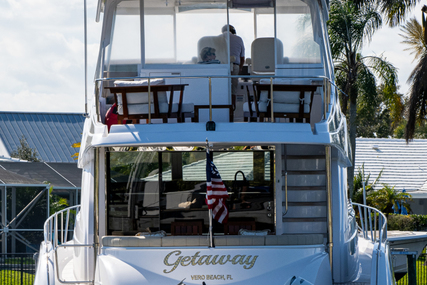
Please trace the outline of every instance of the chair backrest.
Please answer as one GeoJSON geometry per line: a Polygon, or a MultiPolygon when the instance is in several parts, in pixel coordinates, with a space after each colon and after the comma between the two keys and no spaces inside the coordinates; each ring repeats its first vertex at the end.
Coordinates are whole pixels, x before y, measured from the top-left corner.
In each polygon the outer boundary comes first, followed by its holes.
{"type": "Polygon", "coordinates": [[[206,36],[199,39],[197,51],[198,51],[198,60],[201,61],[200,53],[202,49],[206,47],[210,47],[215,49],[216,59],[220,61],[223,64],[227,64],[228,60],[227,56],[228,52],[227,46],[226,39],[223,35],[220,35],[216,36],[206,36]]]}
{"type": "Polygon", "coordinates": [[[252,74],[258,74],[262,73],[269,74],[274,74],[276,66],[276,60],[274,51],[276,50],[276,54],[278,63],[282,63],[283,57],[283,45],[280,40],[273,37],[267,38],[258,38],[253,41],[251,47],[251,60],[252,64],[251,71],[252,74]],[[276,49],[275,48],[275,41],[276,43],[276,49]]]}

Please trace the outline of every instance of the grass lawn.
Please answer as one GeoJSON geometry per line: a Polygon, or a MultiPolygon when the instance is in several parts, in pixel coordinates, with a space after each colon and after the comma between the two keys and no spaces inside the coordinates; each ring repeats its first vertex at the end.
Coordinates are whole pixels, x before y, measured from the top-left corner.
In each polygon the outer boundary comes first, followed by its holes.
{"type": "MultiPolygon", "coordinates": [[[[0,273],[0,284],[3,285],[21,285],[21,272],[17,271],[7,270],[1,270],[0,273]]],[[[22,276],[23,276],[23,280],[22,285],[32,285],[34,281],[34,274],[23,273],[22,276]]]]}

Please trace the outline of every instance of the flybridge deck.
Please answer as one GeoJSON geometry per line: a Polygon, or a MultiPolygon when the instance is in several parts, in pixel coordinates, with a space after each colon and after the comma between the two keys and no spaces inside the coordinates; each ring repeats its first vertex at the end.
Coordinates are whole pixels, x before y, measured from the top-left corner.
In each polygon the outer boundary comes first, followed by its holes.
{"type": "Polygon", "coordinates": [[[161,122],[165,123],[198,122],[239,122],[243,121],[317,123],[328,118],[336,102],[331,81],[332,69],[328,41],[323,24],[327,10],[326,4],[320,5],[302,1],[281,0],[277,1],[257,1],[249,4],[238,1],[193,2],[181,1],[123,1],[110,9],[111,2],[100,2],[99,6],[107,18],[114,18],[116,22],[114,26],[104,28],[101,41],[105,52],[101,53],[97,75],[97,114],[100,122],[110,124],[109,110],[113,103],[118,116],[113,119],[120,124],[124,122],[139,124],[161,122]],[[245,52],[236,57],[232,44],[235,31],[244,43],[245,52]],[[216,60],[214,64],[204,64],[201,51],[208,47],[215,50],[216,60]],[[233,66],[242,59],[245,67],[237,74],[233,73],[233,66]],[[135,46],[138,38],[143,44],[140,50],[135,46]],[[225,26],[227,22],[232,23],[235,27],[225,26]]]}

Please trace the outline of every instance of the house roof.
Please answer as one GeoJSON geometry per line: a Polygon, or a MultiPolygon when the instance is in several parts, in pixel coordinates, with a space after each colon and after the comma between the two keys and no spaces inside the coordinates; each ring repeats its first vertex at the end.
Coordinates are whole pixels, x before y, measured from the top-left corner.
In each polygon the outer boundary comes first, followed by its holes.
{"type": "Polygon", "coordinates": [[[0,167],[0,184],[14,184],[29,185],[33,185],[42,184],[40,182],[15,173],[4,169],[0,167]]]}
{"type": "Polygon", "coordinates": [[[71,156],[79,150],[74,148],[73,149],[72,144],[80,142],[83,130],[84,118],[82,114],[59,113],[34,113],[12,112],[0,112],[0,156],[10,157],[10,153],[17,149],[20,144],[20,140],[24,135],[31,149],[36,149],[40,160],[46,162],[68,162],[77,163],[71,156]]]}
{"type": "Polygon", "coordinates": [[[3,184],[43,184],[48,182],[55,188],[80,188],[81,184],[81,180],[82,170],[78,168],[76,163],[56,163],[34,162],[6,162],[0,161],[0,186],[3,184]]]}
{"type": "Polygon", "coordinates": [[[383,171],[381,176],[374,188],[377,189],[381,188],[383,183],[385,183],[392,187],[400,191],[405,190],[410,193],[415,199],[419,196],[427,197],[427,185],[425,185],[427,181],[427,140],[423,139],[416,139],[408,143],[403,139],[385,139],[363,138],[357,138],[356,143],[355,168],[355,175],[364,164],[365,177],[370,174],[370,182],[373,182],[378,176],[381,171],[383,171]]]}

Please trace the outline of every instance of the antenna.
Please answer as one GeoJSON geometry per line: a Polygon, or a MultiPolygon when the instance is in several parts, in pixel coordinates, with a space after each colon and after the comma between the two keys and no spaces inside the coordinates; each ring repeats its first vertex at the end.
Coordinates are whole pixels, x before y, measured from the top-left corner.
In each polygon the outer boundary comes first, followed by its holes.
{"type": "Polygon", "coordinates": [[[85,112],[84,116],[87,117],[88,117],[87,97],[87,7],[86,0],[84,0],[84,75],[85,77],[84,82],[85,102],[85,112]]]}

